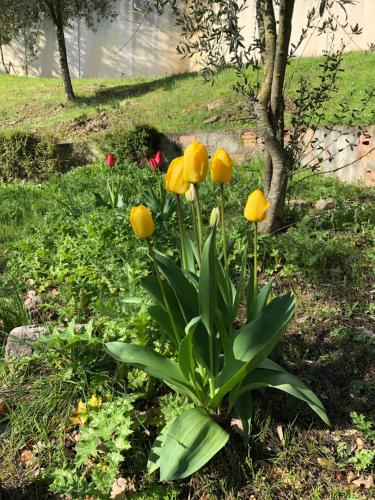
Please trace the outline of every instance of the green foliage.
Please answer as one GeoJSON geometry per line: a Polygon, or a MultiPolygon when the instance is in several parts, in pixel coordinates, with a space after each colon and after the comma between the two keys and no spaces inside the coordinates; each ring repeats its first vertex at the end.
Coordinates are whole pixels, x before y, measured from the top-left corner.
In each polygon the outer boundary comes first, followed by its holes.
{"type": "MultiPolygon", "coordinates": [[[[6,319],[4,331],[30,320],[18,314],[27,278],[35,279],[35,290],[43,298],[42,319],[64,325],[73,317],[85,323],[94,318],[95,328],[90,339],[86,334],[64,326],[42,342],[32,358],[7,366],[0,360],[0,399],[10,411],[0,417],[0,480],[4,489],[17,484],[21,489],[31,477],[36,491],[26,492],[31,497],[47,495],[41,479],[34,476],[41,467],[53,476],[53,470],[75,470],[75,448],[69,418],[78,399],[86,400],[87,394],[97,394],[104,398],[108,391],[118,397],[123,388],[140,396],[134,410],[145,426],[135,437],[132,448],[126,452],[123,469],[136,478],[137,491],[128,493],[129,498],[172,498],[206,494],[221,497],[258,495],[271,498],[308,497],[313,489],[316,497],[346,498],[347,489],[331,481],[331,471],[314,473],[313,482],[305,473],[325,446],[332,449],[331,433],[305,429],[311,418],[310,409],[294,399],[265,390],[241,393],[233,410],[242,417],[245,431],[251,425],[250,448],[244,448],[236,438],[190,481],[159,487],[144,475],[145,458],[157,431],[195,405],[187,397],[173,392],[142,371],[116,365],[102,350],[103,342],[117,340],[154,348],[178,361],[173,347],[165,334],[165,324],[159,327],[160,311],[155,310],[141,284],[150,267],[145,248],[130,233],[128,214],[130,206],[139,202],[146,185],[157,190],[156,175],[148,169],[132,169],[123,164],[113,172],[126,202],[123,210],[110,210],[93,205],[93,192],[105,193],[108,169],[95,165],[73,170],[60,178],[41,185],[27,183],[0,185],[0,303],[6,305],[6,313],[0,312],[0,321],[6,319]],[[284,428],[285,446],[274,433],[278,421],[293,421],[297,411],[300,417],[295,424],[284,428]],[[33,450],[36,468],[20,466],[20,455],[25,450],[33,450]],[[270,471],[263,469],[259,460],[275,465],[270,471]],[[57,296],[50,295],[50,289],[59,291],[57,296]],[[283,469],[283,477],[278,476],[278,468],[283,469]]],[[[371,376],[373,339],[368,331],[371,319],[370,290],[373,232],[372,189],[343,184],[324,175],[295,186],[292,197],[316,201],[320,198],[333,197],[339,200],[337,206],[326,212],[295,208],[288,210],[290,229],[275,237],[262,237],[259,265],[262,284],[270,273],[278,293],[296,287],[299,317],[271,356],[322,394],[339,429],[347,427],[349,411],[356,410],[361,417],[352,421],[371,440],[371,421],[368,417],[374,392],[371,376]],[[329,295],[345,292],[344,303],[329,295]],[[334,273],[325,260],[327,254],[336,269],[334,273]],[[344,273],[344,269],[354,280],[345,279],[344,273]],[[289,266],[289,254],[294,270],[289,266]]],[[[226,191],[227,225],[234,244],[230,259],[236,290],[241,288],[240,280],[246,225],[240,213],[249,190],[257,186],[259,161],[248,166],[237,166],[231,188],[226,191]]],[[[167,273],[169,259],[178,264],[179,254],[170,247],[179,241],[173,218],[162,231],[159,224],[154,237],[156,247],[167,256],[167,260],[157,257],[167,273]]],[[[274,365],[263,364],[246,379],[250,386],[255,375],[270,388],[284,383],[284,373],[274,365]]],[[[217,204],[217,190],[208,182],[200,191],[207,203],[202,218],[207,221],[211,208],[217,204]]],[[[245,290],[233,331],[238,332],[246,320],[245,290]]],[[[337,456],[347,468],[353,442],[337,450],[337,456]]],[[[224,398],[221,419],[214,417],[228,431],[225,415],[228,399],[224,398]]],[[[99,445],[100,458],[106,463],[106,448],[99,445]]],[[[286,391],[300,388],[293,378],[286,391]]],[[[228,310],[219,292],[218,297],[226,317],[228,310]]],[[[84,481],[92,488],[92,479],[88,470],[84,481]]],[[[197,340],[202,332],[199,324],[192,338],[197,340]]],[[[189,212],[185,210],[185,223],[190,228],[189,212]]],[[[203,355],[206,347],[202,341],[199,352],[203,355]]],[[[177,299],[176,322],[180,305],[177,299]]],[[[221,249],[220,235],[216,246],[221,249]]]]}
{"type": "Polygon", "coordinates": [[[120,191],[120,187],[118,184],[117,186],[109,179],[107,179],[106,187],[107,189],[107,199],[104,199],[102,195],[99,193],[94,192],[95,199],[97,207],[103,207],[115,209],[120,209],[124,207],[124,201],[122,195],[120,191]]]}
{"type": "Polygon", "coordinates": [[[141,167],[145,166],[148,159],[157,151],[159,142],[159,133],[156,128],[146,125],[138,125],[129,131],[116,131],[105,134],[101,139],[99,144],[101,151],[105,154],[110,152],[115,154],[115,155],[121,163],[134,163],[141,167]]]}
{"type": "Polygon", "coordinates": [[[367,469],[370,469],[375,459],[375,451],[373,450],[362,449],[362,450],[356,452],[355,455],[348,460],[349,463],[353,464],[355,468],[358,472],[362,472],[367,469]]]}
{"type": "Polygon", "coordinates": [[[103,404],[97,411],[91,410],[88,420],[80,430],[80,438],[75,448],[75,456],[72,462],[59,469],[54,469],[52,474],[53,482],[50,487],[51,491],[60,495],[68,495],[72,498],[80,499],[90,495],[96,498],[108,498],[112,485],[119,473],[119,467],[124,458],[123,453],[131,448],[131,443],[129,438],[134,429],[132,417],[134,397],[126,396],[103,404]]]}
{"type": "MultiPolygon", "coordinates": [[[[269,285],[259,294],[255,286],[246,324],[234,333],[232,325],[245,289],[244,283],[247,249],[245,249],[238,291],[230,280],[228,272],[224,270],[216,251],[215,229],[213,230],[203,246],[201,266],[197,274],[180,269],[171,259],[160,253],[154,257],[154,262],[166,279],[164,283],[149,276],[143,283],[156,303],[150,311],[159,323],[164,334],[176,349],[178,362],[160,354],[151,348],[120,342],[106,343],[107,350],[116,360],[147,372],[191,400],[195,407],[184,411],[168,422],[154,443],[149,458],[148,471],[152,472],[159,468],[161,480],[181,479],[190,475],[210,460],[225,444],[229,437],[215,420],[215,413],[221,415],[223,399],[228,396],[226,418],[240,396],[260,387],[274,387],[291,394],[307,403],[325,422],[329,422],[322,403],[301,381],[267,358],[292,318],[294,310],[294,297],[287,293],[267,303],[269,285]]],[[[247,423],[251,415],[251,398],[246,402],[242,397],[242,404],[236,406],[237,413],[247,431],[244,437],[248,441],[250,428],[247,423]]]]}
{"type": "Polygon", "coordinates": [[[157,222],[163,225],[171,221],[173,216],[176,211],[176,201],[172,194],[167,192],[164,188],[163,183],[163,179],[161,176],[158,182],[158,186],[155,188],[151,187],[145,190],[144,194],[142,195],[141,202],[149,208],[157,222]]]}
{"type": "Polygon", "coordinates": [[[66,171],[66,167],[59,157],[57,146],[55,139],[41,138],[31,133],[19,132],[0,134],[0,181],[7,182],[17,180],[24,180],[40,182],[49,178],[53,173],[66,171]]]}
{"type": "Polygon", "coordinates": [[[83,372],[89,370],[94,363],[97,369],[99,365],[99,361],[98,353],[102,344],[101,339],[94,335],[93,324],[91,321],[86,325],[76,325],[73,320],[66,328],[57,327],[53,328],[51,332],[41,336],[33,343],[33,349],[35,352],[35,356],[39,361],[43,361],[51,367],[67,370],[72,380],[76,375],[80,381],[85,378],[83,372]]]}
{"type": "Polygon", "coordinates": [[[0,287],[0,339],[4,333],[9,333],[14,328],[22,324],[28,323],[29,317],[25,309],[18,290],[12,283],[13,286],[5,287],[2,291],[0,287]],[[4,292],[6,288],[7,292],[4,292]]]}
{"type": "Polygon", "coordinates": [[[365,437],[371,441],[375,442],[375,434],[374,423],[373,421],[368,419],[362,414],[360,414],[356,412],[352,412],[350,415],[351,417],[352,423],[363,433],[365,437]]]}

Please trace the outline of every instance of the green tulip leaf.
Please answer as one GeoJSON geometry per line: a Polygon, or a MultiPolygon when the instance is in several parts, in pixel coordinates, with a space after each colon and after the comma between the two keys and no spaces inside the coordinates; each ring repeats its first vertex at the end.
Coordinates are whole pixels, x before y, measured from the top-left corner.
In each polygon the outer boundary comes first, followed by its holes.
{"type": "Polygon", "coordinates": [[[121,362],[142,370],[150,375],[163,381],[174,388],[178,391],[186,395],[195,401],[197,400],[191,386],[188,381],[183,375],[177,363],[171,359],[165,357],[150,348],[121,342],[108,342],[105,346],[110,355],[121,362]]]}
{"type": "Polygon", "coordinates": [[[234,301],[232,310],[231,321],[232,325],[235,320],[237,316],[238,310],[245,290],[246,282],[246,267],[248,247],[247,243],[243,252],[241,266],[240,275],[238,283],[237,290],[234,295],[234,301]]]}
{"type": "Polygon", "coordinates": [[[178,359],[180,369],[184,376],[188,380],[194,380],[195,364],[193,352],[193,344],[192,339],[198,325],[201,319],[199,315],[198,317],[192,319],[185,329],[186,334],[180,345],[178,359]]]}
{"type": "MultiPolygon", "coordinates": [[[[186,324],[184,316],[179,303],[173,290],[167,282],[163,282],[163,287],[170,311],[168,312],[170,323],[174,332],[173,341],[178,349],[178,347],[180,342],[184,335],[185,326],[186,324]]],[[[150,276],[149,276],[142,279],[141,284],[151,295],[155,303],[161,307],[167,312],[168,309],[163,297],[158,280],[150,276]]],[[[166,323],[161,317],[163,323],[159,323],[162,329],[166,323]]]]}
{"type": "Polygon", "coordinates": [[[194,473],[207,463],[228,441],[229,435],[211,418],[201,409],[194,408],[185,411],[174,420],[162,437],[157,446],[155,455],[160,456],[160,461],[156,461],[160,466],[160,481],[182,479],[194,473]]]}
{"type": "Polygon", "coordinates": [[[156,438],[152,447],[148,458],[147,469],[148,474],[155,472],[160,466],[160,458],[161,454],[165,441],[165,439],[173,422],[173,420],[166,424],[160,434],[156,438]]]}
{"type": "Polygon", "coordinates": [[[233,356],[225,360],[224,368],[215,379],[215,386],[218,390],[210,403],[210,407],[215,407],[228,392],[241,382],[244,377],[258,366],[274,348],[284,330],[293,316],[295,304],[295,300],[292,294],[288,293],[274,299],[257,318],[243,327],[236,335],[233,342],[233,356]]]}
{"type": "MultiPolygon", "coordinates": [[[[266,307],[269,294],[272,284],[272,279],[267,284],[263,286],[261,290],[258,293],[256,298],[248,295],[247,312],[247,321],[248,323],[256,318],[264,309],[266,307]]],[[[252,283],[251,280],[248,288],[248,292],[251,292],[252,288],[252,283]]]]}
{"type": "Polygon", "coordinates": [[[213,230],[205,242],[202,253],[202,258],[199,282],[199,308],[202,321],[208,332],[211,332],[214,318],[217,301],[217,289],[216,266],[215,239],[215,230],[213,230]]]}
{"type": "Polygon", "coordinates": [[[193,284],[189,280],[183,270],[176,265],[173,260],[158,252],[155,252],[155,258],[159,267],[176,295],[186,319],[190,322],[190,319],[199,315],[197,291],[193,284]]]}
{"type": "Polygon", "coordinates": [[[182,236],[185,251],[186,261],[186,270],[190,272],[195,273],[195,250],[193,241],[188,237],[185,231],[183,231],[182,236]]]}
{"type": "Polygon", "coordinates": [[[237,399],[235,403],[234,408],[236,414],[241,421],[242,425],[244,445],[248,445],[249,440],[251,431],[251,419],[253,411],[253,408],[251,392],[250,390],[248,391],[244,391],[237,399]]]}
{"type": "Polygon", "coordinates": [[[176,344],[176,340],[174,331],[173,326],[170,320],[170,316],[164,308],[159,305],[155,305],[148,307],[148,311],[150,315],[158,324],[161,328],[163,334],[164,333],[172,343],[176,344]]]}
{"type": "Polygon", "coordinates": [[[328,425],[330,425],[329,419],[322,403],[316,395],[299,379],[295,376],[289,373],[280,366],[267,358],[260,364],[258,368],[245,377],[242,385],[240,394],[246,393],[251,390],[263,387],[271,387],[285,392],[307,403],[314,412],[328,425]]]}

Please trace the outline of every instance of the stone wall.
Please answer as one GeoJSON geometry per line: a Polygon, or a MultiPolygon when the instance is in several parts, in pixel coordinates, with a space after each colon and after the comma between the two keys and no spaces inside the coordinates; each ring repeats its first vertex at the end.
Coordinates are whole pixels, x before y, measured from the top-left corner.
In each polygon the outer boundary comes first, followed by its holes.
{"type": "MultiPolygon", "coordinates": [[[[320,127],[315,133],[310,129],[300,139],[302,148],[301,165],[309,165],[325,172],[330,172],[342,181],[353,183],[359,181],[363,182],[367,185],[375,185],[375,126],[363,128],[362,133],[358,136],[358,128],[350,127],[320,127]]],[[[226,148],[236,161],[241,162],[249,160],[262,154],[264,150],[263,140],[258,136],[256,128],[245,130],[215,131],[200,131],[189,133],[167,133],[161,145],[168,158],[176,157],[192,140],[198,140],[207,146],[210,156],[220,146],[226,148]]]]}

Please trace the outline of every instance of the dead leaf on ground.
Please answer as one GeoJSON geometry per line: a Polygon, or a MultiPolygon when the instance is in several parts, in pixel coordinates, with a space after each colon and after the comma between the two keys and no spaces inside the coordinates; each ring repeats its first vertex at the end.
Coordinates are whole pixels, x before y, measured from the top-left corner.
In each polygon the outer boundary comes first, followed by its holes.
{"type": "Polygon", "coordinates": [[[32,451],[28,450],[24,450],[21,454],[21,460],[23,464],[27,467],[31,466],[33,462],[34,455],[32,451]]]}
{"type": "Polygon", "coordinates": [[[242,435],[243,433],[243,427],[242,422],[240,419],[236,418],[232,418],[230,424],[232,430],[242,435]]]}
{"type": "Polygon", "coordinates": [[[352,471],[349,471],[347,474],[347,482],[349,483],[351,482],[359,476],[357,475],[352,471]]]}
{"type": "Polygon", "coordinates": [[[135,491],[136,491],[136,489],[133,480],[130,478],[125,478],[121,477],[116,480],[113,482],[111,490],[110,499],[122,500],[126,499],[126,492],[135,491]]]}
{"type": "Polygon", "coordinates": [[[339,481],[343,481],[347,480],[347,475],[345,471],[340,471],[336,472],[336,479],[339,481]]]}
{"type": "Polygon", "coordinates": [[[353,480],[351,483],[355,488],[359,488],[362,486],[366,487],[365,488],[365,489],[369,489],[372,487],[374,487],[374,483],[373,476],[371,475],[366,478],[365,478],[362,476],[357,479],[353,480]]]}
{"type": "Polygon", "coordinates": [[[8,413],[8,409],[5,403],[1,401],[0,402],[0,416],[3,416],[7,414],[8,413]]]}
{"type": "Polygon", "coordinates": [[[364,447],[364,443],[362,439],[361,438],[357,438],[356,441],[356,446],[358,450],[362,450],[364,447]]]}
{"type": "Polygon", "coordinates": [[[277,428],[277,433],[280,440],[283,446],[285,446],[285,441],[284,437],[283,428],[281,425],[278,425],[277,428]]]}
{"type": "Polygon", "coordinates": [[[316,460],[319,465],[324,468],[330,470],[334,470],[336,469],[336,465],[334,461],[328,458],[324,458],[318,457],[316,460]]]}

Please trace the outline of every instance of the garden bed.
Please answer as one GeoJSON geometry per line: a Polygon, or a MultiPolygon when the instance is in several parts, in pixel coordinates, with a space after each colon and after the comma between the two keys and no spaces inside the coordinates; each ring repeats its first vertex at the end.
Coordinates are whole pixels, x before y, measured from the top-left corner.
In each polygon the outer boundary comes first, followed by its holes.
{"type": "MultiPolygon", "coordinates": [[[[100,164],[77,168],[44,184],[14,183],[0,186],[0,333],[4,345],[11,329],[26,323],[38,323],[53,329],[53,338],[40,344],[32,356],[13,363],[0,358],[0,489],[5,498],[44,498],[69,492],[74,498],[108,498],[109,492],[126,493],[126,498],[241,498],[246,499],[297,498],[373,498],[371,466],[374,455],[374,432],[371,428],[375,398],[374,373],[374,310],[372,292],[374,262],[371,247],[375,237],[374,189],[344,184],[321,175],[296,185],[289,198],[302,199],[307,203],[289,203],[284,228],[278,235],[261,235],[259,260],[261,284],[273,277],[275,294],[293,290],[297,302],[295,318],[271,358],[307,383],[323,401],[332,424],[329,428],[317,420],[307,406],[271,389],[256,391],[250,445],[245,447],[233,421],[228,446],[191,478],[176,482],[159,483],[156,475],[146,475],[146,458],[155,437],[164,424],[188,404],[184,397],[178,396],[138,369],[122,369],[105,353],[104,342],[122,340],[160,348],[161,331],[148,312],[149,300],[139,283],[151,270],[146,246],[133,236],[129,222],[129,208],[143,200],[145,186],[159,187],[160,173],[125,163],[117,165],[113,175],[125,202],[122,208],[114,209],[96,204],[94,192],[105,198],[108,169],[100,164]],[[120,462],[114,454],[113,439],[104,436],[109,428],[111,437],[121,431],[125,432],[120,462]],[[315,201],[332,197],[337,202],[323,212],[312,208],[315,201]],[[24,300],[37,297],[34,307],[25,312],[24,300]],[[72,321],[87,326],[77,329],[72,321]]],[[[236,166],[233,180],[227,191],[227,226],[234,243],[231,266],[238,274],[248,226],[242,215],[248,193],[259,185],[260,165],[256,160],[249,165],[236,166]]],[[[157,216],[154,247],[177,259],[178,236],[175,215],[157,216]]],[[[211,208],[218,204],[218,193],[213,183],[202,184],[201,195],[205,207],[204,222],[208,221],[211,208]]]]}

